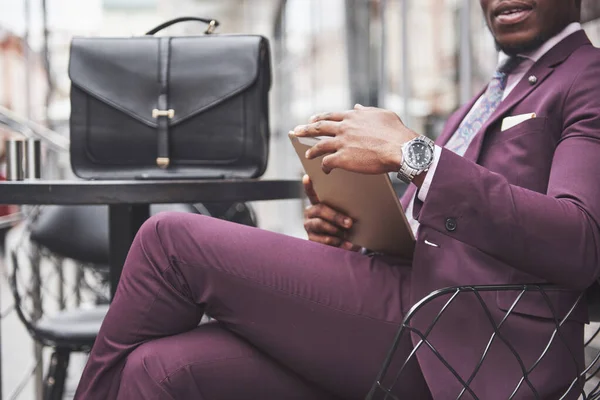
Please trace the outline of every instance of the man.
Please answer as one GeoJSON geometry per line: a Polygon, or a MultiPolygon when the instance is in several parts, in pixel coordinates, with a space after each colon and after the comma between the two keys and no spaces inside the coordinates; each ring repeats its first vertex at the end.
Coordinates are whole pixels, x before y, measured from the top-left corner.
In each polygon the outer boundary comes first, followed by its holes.
{"type": "MultiPolygon", "coordinates": [[[[320,115],[294,131],[299,136],[330,136],[308,151],[309,158],[324,155],[323,169],[341,168],[367,173],[395,172],[414,184],[402,200],[420,226],[413,260],[402,260],[375,254],[364,255],[344,239],[352,220],[319,202],[307,178],[304,182],[313,205],[307,210],[306,227],[310,242],[201,217],[171,214],[155,217],[143,226],[130,251],[116,296],[105,320],[76,394],[76,399],[361,399],[366,395],[406,310],[426,294],[442,287],[470,284],[551,282],[571,289],[551,297],[556,312],[564,316],[578,294],[599,277],[600,257],[600,52],[592,46],[578,23],[581,4],[579,0],[479,0],[489,26],[502,53],[499,69],[485,90],[451,117],[436,146],[409,129],[391,112],[358,106],[352,111],[320,115]],[[220,322],[196,328],[204,310],[220,322]]],[[[492,331],[487,318],[474,298],[455,302],[429,336],[442,354],[466,380],[474,372],[492,331]]],[[[579,308],[563,326],[562,341],[552,347],[512,399],[535,398],[530,387],[535,386],[539,398],[554,399],[564,392],[583,363],[582,337],[586,311],[579,308]]],[[[501,335],[520,354],[527,369],[533,365],[547,342],[541,338],[554,326],[546,306],[539,298],[523,296],[510,323],[502,326],[501,335]]],[[[462,386],[426,348],[394,390],[403,399],[454,399],[462,386]]],[[[502,340],[496,340],[470,386],[479,399],[508,399],[524,371],[502,340]]],[[[499,320],[515,298],[502,293],[482,294],[495,320],[499,320]]],[[[413,348],[407,337],[398,345],[398,366],[413,348]]],[[[416,324],[424,324],[440,310],[438,305],[423,309],[416,324]]]]}

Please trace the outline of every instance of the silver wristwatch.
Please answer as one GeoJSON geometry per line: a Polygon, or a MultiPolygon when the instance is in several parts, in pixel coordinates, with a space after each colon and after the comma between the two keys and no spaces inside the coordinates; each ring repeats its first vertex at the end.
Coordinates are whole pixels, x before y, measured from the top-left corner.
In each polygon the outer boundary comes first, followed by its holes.
{"type": "Polygon", "coordinates": [[[431,165],[434,157],[434,142],[425,136],[419,136],[405,143],[402,148],[402,164],[397,176],[402,182],[409,183],[417,176],[423,172],[427,171],[431,165]]]}

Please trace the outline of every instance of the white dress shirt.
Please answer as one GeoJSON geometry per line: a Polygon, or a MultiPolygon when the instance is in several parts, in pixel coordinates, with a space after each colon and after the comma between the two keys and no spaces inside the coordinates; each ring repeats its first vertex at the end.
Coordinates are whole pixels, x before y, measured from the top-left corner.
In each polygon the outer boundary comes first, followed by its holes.
{"type": "MultiPolygon", "coordinates": [[[[503,94],[503,100],[508,96],[534,64],[544,55],[560,42],[572,34],[582,29],[581,23],[571,23],[562,31],[547,41],[536,50],[525,54],[519,54],[524,60],[508,77],[506,87],[503,94]]],[[[434,160],[426,176],[418,193],[418,200],[425,201],[435,173],[442,149],[436,145],[434,151],[434,160]]],[[[419,224],[413,218],[413,201],[411,201],[406,211],[406,215],[416,236],[419,224]]],[[[498,66],[503,65],[509,56],[500,51],[498,58],[498,66]]],[[[477,108],[481,100],[481,96],[474,105],[466,118],[477,108]]]]}

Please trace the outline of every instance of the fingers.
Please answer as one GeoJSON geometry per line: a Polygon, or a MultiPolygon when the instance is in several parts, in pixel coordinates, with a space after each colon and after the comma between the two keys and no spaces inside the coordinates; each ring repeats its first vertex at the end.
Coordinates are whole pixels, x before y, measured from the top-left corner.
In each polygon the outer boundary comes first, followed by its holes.
{"type": "Polygon", "coordinates": [[[343,239],[346,234],[346,231],[335,225],[327,221],[320,218],[311,218],[304,221],[304,227],[307,233],[322,234],[330,236],[335,236],[343,239]]]}
{"type": "Polygon", "coordinates": [[[353,244],[352,243],[341,238],[332,236],[315,234],[309,234],[308,237],[311,241],[334,247],[338,247],[344,249],[348,251],[357,252],[362,248],[353,244]]]}
{"type": "Polygon", "coordinates": [[[293,135],[300,137],[306,137],[329,136],[335,136],[339,134],[341,130],[340,127],[340,122],[330,121],[320,121],[306,125],[301,125],[296,127],[293,131],[293,135]]]}
{"type": "Polygon", "coordinates": [[[346,112],[329,112],[327,113],[323,113],[317,114],[311,117],[309,121],[311,123],[315,123],[319,121],[333,121],[340,122],[344,120],[346,118],[347,114],[346,112]]]}
{"type": "Polygon", "coordinates": [[[347,231],[332,223],[321,218],[316,218],[307,216],[304,223],[304,227],[308,235],[309,240],[330,246],[339,247],[346,241],[345,238],[347,231]]]}
{"type": "Polygon", "coordinates": [[[343,239],[338,237],[313,233],[309,233],[307,238],[311,241],[334,247],[340,247],[347,242],[343,239]]]}
{"type": "Polygon", "coordinates": [[[331,139],[323,139],[313,146],[307,151],[305,155],[307,159],[313,159],[325,154],[335,153],[339,149],[340,145],[340,141],[333,138],[331,139]]]}
{"type": "Polygon", "coordinates": [[[306,195],[312,205],[316,205],[316,204],[320,203],[309,176],[305,174],[302,179],[302,181],[306,195]]]}
{"type": "Polygon", "coordinates": [[[347,229],[345,230],[352,228],[353,222],[351,218],[339,212],[324,204],[321,203],[308,207],[305,212],[305,219],[309,219],[318,218],[328,222],[340,228],[347,229]]]}
{"type": "Polygon", "coordinates": [[[357,252],[361,250],[361,246],[355,245],[353,243],[346,241],[344,241],[340,247],[346,250],[354,252],[357,252]]]}
{"type": "MultiPolygon", "coordinates": [[[[344,111],[340,112],[330,112],[315,114],[309,119],[309,123],[315,123],[321,121],[331,121],[340,122],[344,120],[350,116],[351,111],[344,111]]],[[[359,110],[368,108],[358,104],[354,105],[354,110],[359,110]]]]}
{"type": "MultiPolygon", "coordinates": [[[[343,121],[348,118],[352,114],[352,109],[348,111],[319,113],[314,115],[309,119],[309,123],[312,124],[321,121],[330,121],[339,122],[343,121]]],[[[368,107],[363,106],[360,104],[356,104],[353,109],[354,110],[358,110],[367,109],[368,107]]]]}
{"type": "Polygon", "coordinates": [[[343,152],[337,152],[339,153],[330,154],[322,158],[321,166],[322,170],[328,175],[332,170],[338,168],[347,169],[351,170],[347,167],[347,161],[348,157],[345,157],[343,152]]]}
{"type": "Polygon", "coordinates": [[[357,251],[361,248],[346,240],[348,230],[352,227],[353,223],[352,219],[345,215],[323,204],[312,205],[306,208],[305,215],[305,220],[304,227],[308,235],[309,240],[330,246],[342,248],[349,251],[357,251]]]}
{"type": "Polygon", "coordinates": [[[331,155],[324,157],[321,163],[321,168],[325,174],[329,174],[335,167],[336,162],[336,156],[334,155],[331,155]]]}

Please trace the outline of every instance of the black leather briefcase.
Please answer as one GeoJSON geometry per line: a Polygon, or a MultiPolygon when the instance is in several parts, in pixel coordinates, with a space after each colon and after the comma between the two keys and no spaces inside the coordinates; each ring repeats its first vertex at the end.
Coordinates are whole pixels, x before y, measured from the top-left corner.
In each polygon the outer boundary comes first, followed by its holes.
{"type": "Polygon", "coordinates": [[[122,38],[74,38],[71,45],[69,73],[72,82],[71,95],[71,166],[79,177],[92,179],[235,178],[250,178],[262,175],[267,165],[269,137],[268,95],[271,85],[271,73],[269,43],[263,36],[211,34],[218,21],[187,17],[169,21],[150,31],[146,36],[122,38]],[[200,21],[209,24],[207,34],[203,36],[154,37],[155,33],[172,24],[188,20],[200,21]]]}

